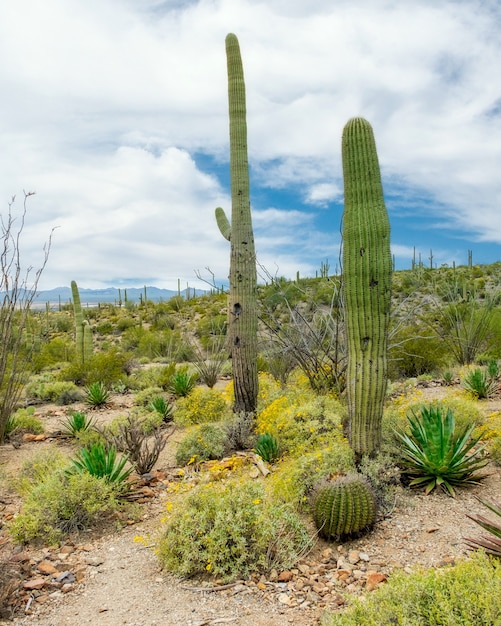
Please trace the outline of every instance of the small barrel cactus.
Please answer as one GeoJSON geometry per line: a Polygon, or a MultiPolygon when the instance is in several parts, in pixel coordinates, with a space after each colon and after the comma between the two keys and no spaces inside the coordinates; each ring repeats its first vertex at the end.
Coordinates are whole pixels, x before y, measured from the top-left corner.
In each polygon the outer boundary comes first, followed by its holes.
{"type": "Polygon", "coordinates": [[[331,482],[323,483],[316,489],[312,502],[313,517],[320,535],[327,539],[337,540],[366,530],[372,526],[376,520],[377,506],[375,495],[365,478],[357,474],[348,474],[331,482]]]}

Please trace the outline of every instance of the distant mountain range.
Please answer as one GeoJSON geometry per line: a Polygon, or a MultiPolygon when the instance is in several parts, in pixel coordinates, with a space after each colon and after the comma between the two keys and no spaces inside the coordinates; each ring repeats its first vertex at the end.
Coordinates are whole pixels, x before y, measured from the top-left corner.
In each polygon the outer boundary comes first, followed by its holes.
{"type": "MultiPolygon", "coordinates": [[[[119,303],[120,298],[123,304],[126,296],[128,302],[139,302],[144,296],[145,288],[117,288],[111,287],[102,289],[91,289],[79,288],[80,297],[82,305],[90,304],[95,305],[99,303],[119,303]]],[[[71,288],[67,287],[59,287],[52,289],[38,292],[34,300],[35,306],[45,305],[48,301],[51,305],[58,304],[69,304],[72,300],[71,288]]],[[[150,286],[146,286],[146,296],[148,301],[157,302],[166,301],[179,294],[177,290],[162,289],[150,286]]],[[[203,295],[206,291],[190,288],[188,297],[203,295]]],[[[181,291],[181,294],[185,299],[187,295],[187,289],[181,291]]]]}

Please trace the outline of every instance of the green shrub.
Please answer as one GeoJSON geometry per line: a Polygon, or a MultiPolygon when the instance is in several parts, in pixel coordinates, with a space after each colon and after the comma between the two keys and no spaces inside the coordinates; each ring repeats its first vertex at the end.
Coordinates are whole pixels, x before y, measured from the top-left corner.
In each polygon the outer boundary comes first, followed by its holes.
{"type": "Polygon", "coordinates": [[[119,505],[113,487],[105,481],[86,473],[67,475],[62,471],[56,471],[45,476],[41,482],[35,482],[26,497],[21,512],[8,527],[8,532],[16,543],[28,543],[37,539],[49,544],[61,541],[70,532],[83,530],[96,523],[102,521],[103,516],[119,511],[119,505]]]}
{"type": "Polygon", "coordinates": [[[195,461],[199,461],[222,458],[228,449],[226,432],[222,429],[210,424],[204,424],[192,430],[180,443],[176,452],[176,461],[178,465],[183,466],[195,461]]]}
{"type": "Polygon", "coordinates": [[[158,546],[158,555],[163,568],[182,576],[194,576],[208,573],[224,581],[247,576],[253,572],[269,570],[272,566],[282,569],[292,566],[299,556],[311,543],[307,529],[292,509],[286,505],[275,505],[267,503],[263,486],[257,482],[242,481],[224,484],[212,483],[198,487],[177,503],[169,514],[167,525],[158,546]]]}
{"type": "Polygon", "coordinates": [[[150,404],[152,400],[156,398],[162,394],[162,388],[158,386],[152,386],[143,389],[136,394],[134,398],[135,405],[142,407],[146,407],[150,404]]]}
{"type": "Polygon", "coordinates": [[[59,450],[52,447],[46,450],[35,452],[31,457],[24,461],[19,472],[13,481],[14,487],[20,494],[24,496],[30,492],[34,485],[43,482],[46,478],[57,470],[60,470],[67,466],[68,460],[63,456],[59,450]]]}
{"type": "Polygon", "coordinates": [[[180,425],[187,425],[221,421],[230,417],[230,409],[223,395],[218,390],[197,387],[187,396],[178,400],[174,416],[174,421],[180,425]]]}
{"type": "Polygon", "coordinates": [[[26,391],[26,395],[31,398],[38,399],[44,402],[50,402],[61,403],[60,400],[63,395],[67,395],[69,393],[73,394],[76,398],[80,397],[79,391],[77,387],[73,382],[48,380],[48,378],[42,376],[32,380],[26,391]]]}
{"type": "Polygon", "coordinates": [[[501,607],[501,561],[489,557],[479,552],[469,560],[460,562],[456,566],[407,574],[402,571],[395,572],[386,584],[362,598],[354,598],[351,607],[342,613],[327,615],[322,620],[322,626],[390,626],[394,625],[407,626],[492,626],[500,623],[501,607]]]}
{"type": "Polygon", "coordinates": [[[34,415],[35,411],[33,407],[19,408],[8,420],[5,429],[5,434],[10,436],[19,433],[27,433],[40,434],[44,432],[44,428],[41,420],[34,415]]]}
{"type": "Polygon", "coordinates": [[[116,348],[112,348],[104,352],[95,353],[86,363],[74,363],[66,367],[60,372],[59,376],[61,380],[69,380],[79,385],[89,385],[95,382],[101,382],[109,387],[116,383],[126,380],[132,366],[132,357],[130,353],[120,351],[116,348]]]}
{"type": "Polygon", "coordinates": [[[432,331],[426,327],[406,324],[391,337],[388,353],[389,365],[389,375],[391,379],[415,377],[429,373],[434,373],[440,371],[448,364],[450,357],[441,339],[432,331]]]}

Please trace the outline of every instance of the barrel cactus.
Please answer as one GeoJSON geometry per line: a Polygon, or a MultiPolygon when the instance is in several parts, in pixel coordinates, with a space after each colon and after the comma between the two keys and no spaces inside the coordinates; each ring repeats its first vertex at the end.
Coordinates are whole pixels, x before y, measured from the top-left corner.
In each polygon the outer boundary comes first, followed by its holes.
{"type": "Polygon", "coordinates": [[[226,36],[230,138],[230,166],[232,205],[231,224],[221,206],[216,209],[216,220],[221,233],[231,243],[229,285],[228,342],[232,360],[235,402],[233,408],[236,413],[255,413],[258,387],[257,364],[257,280],[256,259],[251,215],[247,144],[246,101],[244,77],[239,45],[237,37],[231,33],[226,36]]]}
{"type": "Polygon", "coordinates": [[[392,267],[392,260],[390,248],[390,225],[385,205],[374,136],[370,125],[364,118],[353,118],[346,125],[343,132],[342,147],[345,202],[343,221],[343,290],[346,327],[348,346],[347,383],[348,415],[348,432],[350,444],[358,460],[364,455],[372,455],[379,449],[381,441],[381,428],[387,381],[387,342],[390,308],[392,267]]]}
{"type": "Polygon", "coordinates": [[[377,508],[377,503],[375,495],[367,480],[362,476],[357,474],[348,474],[333,481],[323,483],[315,490],[312,501],[313,518],[321,536],[327,539],[337,540],[360,533],[370,528],[376,522],[377,508]]]}

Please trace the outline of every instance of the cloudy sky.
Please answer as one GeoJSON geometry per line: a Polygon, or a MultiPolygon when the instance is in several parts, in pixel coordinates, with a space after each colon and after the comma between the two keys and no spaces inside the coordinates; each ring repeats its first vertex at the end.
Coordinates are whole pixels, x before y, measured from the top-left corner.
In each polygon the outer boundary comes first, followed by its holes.
{"type": "Polygon", "coordinates": [[[271,275],[313,275],[327,259],[333,272],[338,262],[343,193],[340,142],[343,126],[351,116],[364,116],[374,128],[392,230],[392,246],[397,268],[409,268],[414,249],[428,265],[431,248],[434,264],[466,263],[469,249],[476,264],[501,261],[501,5],[498,0],[155,0],[17,0],[0,4],[0,213],[5,214],[11,197],[17,195],[13,211],[21,212],[24,190],[37,192],[30,198],[21,249],[24,264],[39,267],[44,243],[54,227],[51,255],[40,285],[44,289],[68,284],[74,278],[81,287],[152,285],[176,289],[178,279],[195,287],[197,270],[208,277],[207,266],[220,283],[228,274],[229,246],[217,229],[213,212],[217,205],[231,211],[229,188],[229,155],[225,35],[233,31],[239,39],[245,71],[252,207],[258,261],[271,275]]]}

